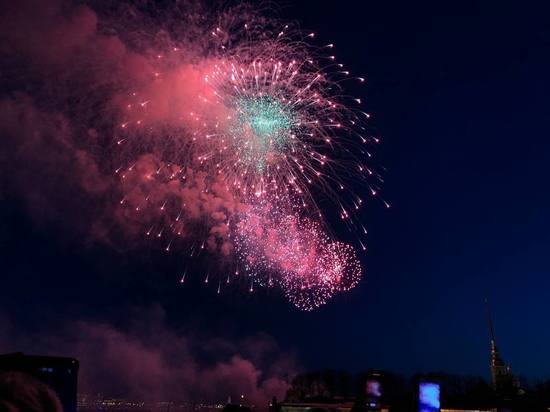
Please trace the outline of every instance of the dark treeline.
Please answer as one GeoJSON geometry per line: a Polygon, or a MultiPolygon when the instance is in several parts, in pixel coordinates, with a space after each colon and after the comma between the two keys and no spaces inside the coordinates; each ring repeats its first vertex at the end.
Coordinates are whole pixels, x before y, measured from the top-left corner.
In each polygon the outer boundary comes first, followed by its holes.
{"type": "MultiPolygon", "coordinates": [[[[379,379],[382,385],[382,404],[391,405],[391,411],[396,411],[414,410],[417,404],[417,389],[420,381],[430,381],[439,383],[441,391],[440,396],[442,408],[456,408],[489,409],[499,405],[505,404],[515,411],[547,411],[550,404],[550,380],[541,381],[529,384],[524,379],[520,389],[509,387],[498,393],[493,388],[487,380],[479,376],[455,375],[444,373],[435,373],[416,375],[408,377],[383,371],[379,379]]],[[[286,402],[336,403],[341,402],[354,402],[353,412],[359,412],[365,409],[366,399],[366,382],[370,373],[359,373],[355,374],[342,370],[326,370],[307,373],[296,376],[286,395],[286,402]]]]}

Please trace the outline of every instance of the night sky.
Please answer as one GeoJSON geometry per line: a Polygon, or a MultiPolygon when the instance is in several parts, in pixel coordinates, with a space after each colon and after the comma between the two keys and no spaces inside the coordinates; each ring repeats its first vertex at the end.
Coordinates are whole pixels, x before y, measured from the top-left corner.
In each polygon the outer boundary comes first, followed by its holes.
{"type": "MultiPolygon", "coordinates": [[[[237,289],[216,295],[216,285],[204,286],[202,267],[190,268],[190,281],[181,286],[178,282],[183,267],[181,257],[154,249],[125,252],[100,244],[83,244],[61,214],[79,215],[74,206],[44,223],[29,215],[9,181],[12,170],[3,166],[0,224],[0,256],[1,262],[0,313],[12,325],[13,341],[3,342],[3,349],[15,350],[18,342],[26,352],[34,349],[24,336],[57,335],[61,324],[80,319],[107,323],[123,330],[130,323],[140,323],[131,308],[163,308],[168,329],[230,341],[265,332],[285,351],[293,353],[302,369],[342,368],[357,371],[375,368],[405,373],[440,371],[489,376],[489,345],[484,299],[490,300],[499,348],[516,373],[533,378],[546,377],[550,368],[550,328],[546,327],[550,306],[550,194],[548,190],[550,153],[550,104],[550,26],[547,19],[550,7],[527,2],[451,2],[299,1],[282,3],[282,15],[335,45],[335,54],[353,73],[365,75],[368,84],[351,92],[364,97],[376,131],[382,138],[375,160],[384,170],[383,196],[392,206],[387,210],[381,202],[371,201],[363,213],[369,231],[367,255],[363,259],[366,274],[358,287],[310,313],[297,311],[277,292],[259,290],[253,294],[237,289]]],[[[33,165],[19,165],[34,172],[33,165]]],[[[2,149],[0,160],[9,155],[2,149]]]]}

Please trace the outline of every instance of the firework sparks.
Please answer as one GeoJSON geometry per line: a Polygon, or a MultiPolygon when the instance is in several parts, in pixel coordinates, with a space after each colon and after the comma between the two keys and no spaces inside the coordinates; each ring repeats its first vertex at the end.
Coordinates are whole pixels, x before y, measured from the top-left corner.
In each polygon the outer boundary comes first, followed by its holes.
{"type": "Polygon", "coordinates": [[[343,243],[331,240],[317,223],[306,217],[301,218],[284,207],[263,204],[249,211],[243,216],[238,225],[236,238],[237,254],[244,263],[246,270],[256,283],[270,288],[275,284],[281,287],[287,297],[296,307],[307,311],[312,310],[322,305],[336,293],[349,290],[357,284],[361,276],[361,267],[352,247],[343,243]]]}
{"type": "Polygon", "coordinates": [[[289,110],[278,101],[269,96],[258,97],[242,99],[237,102],[238,121],[232,133],[241,143],[239,157],[242,162],[255,164],[257,170],[260,174],[271,160],[273,154],[281,155],[284,151],[294,123],[293,117],[289,110]]]}
{"type": "MultiPolygon", "coordinates": [[[[184,237],[202,219],[208,221],[205,237],[207,251],[233,255],[251,277],[250,292],[257,285],[281,288],[289,300],[300,309],[310,310],[320,306],[336,293],[349,290],[358,283],[362,270],[353,247],[332,238],[323,217],[327,198],[348,226],[356,230],[360,249],[366,250],[363,236],[367,232],[357,216],[364,200],[354,190],[362,179],[372,196],[378,196],[379,187],[366,180],[380,178],[367,163],[371,155],[365,146],[380,141],[369,136],[365,123],[370,115],[360,109],[361,99],[344,96],[342,82],[348,80],[363,83],[364,77],[353,78],[333,56],[323,54],[334,45],[316,47],[304,41],[299,31],[257,15],[228,11],[210,32],[211,40],[199,60],[190,64],[180,53],[185,45],[175,45],[156,56],[153,85],[130,95],[116,143],[125,159],[139,152],[142,157],[116,170],[125,189],[123,203],[136,211],[155,210],[155,215],[146,222],[147,232],[170,233],[164,247],[167,252],[175,249],[174,236],[184,237]],[[158,158],[144,167],[143,157],[152,150],[158,158]],[[190,79],[193,85],[182,91],[180,85],[190,79]]],[[[217,280],[219,294],[223,284],[230,283],[223,278],[217,280]]]]}

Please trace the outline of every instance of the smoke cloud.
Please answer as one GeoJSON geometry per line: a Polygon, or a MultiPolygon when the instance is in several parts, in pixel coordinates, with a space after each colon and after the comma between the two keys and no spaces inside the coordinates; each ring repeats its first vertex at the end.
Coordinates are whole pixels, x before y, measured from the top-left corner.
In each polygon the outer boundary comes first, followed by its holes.
{"type": "Polygon", "coordinates": [[[0,326],[5,333],[0,340],[0,352],[23,351],[34,354],[44,354],[76,357],[80,360],[79,389],[81,393],[100,393],[106,396],[127,397],[131,399],[149,401],[168,400],[226,402],[229,396],[236,400],[244,393],[247,402],[254,404],[261,409],[265,409],[269,400],[274,396],[282,400],[298,367],[293,354],[281,350],[270,336],[263,334],[232,340],[217,338],[202,338],[192,333],[179,333],[167,326],[163,310],[157,306],[152,309],[131,311],[130,317],[140,320],[132,324],[131,320],[123,330],[111,324],[93,321],[67,321],[56,330],[45,333],[16,331],[7,317],[0,316],[0,326]]]}
{"type": "Polygon", "coordinates": [[[232,251],[227,225],[228,217],[241,206],[222,183],[222,178],[213,181],[189,164],[183,170],[171,162],[167,152],[186,153],[185,141],[190,139],[185,125],[192,120],[186,115],[196,104],[201,71],[195,63],[200,43],[194,10],[200,5],[190,2],[180,8],[188,11],[182,17],[180,35],[196,39],[188,43],[179,38],[178,63],[176,69],[169,62],[152,65],[161,57],[155,55],[155,46],[161,44],[164,49],[172,41],[161,25],[155,29],[142,29],[152,25],[153,17],[140,14],[138,9],[122,3],[113,11],[100,8],[101,16],[90,7],[60,0],[24,1],[2,5],[0,21],[0,51],[2,75],[0,79],[0,182],[4,196],[14,197],[37,223],[66,229],[65,234],[90,242],[105,242],[122,249],[139,243],[147,231],[170,232],[173,239],[164,241],[163,248],[175,238],[182,239],[201,233],[209,250],[228,256],[232,251]],[[140,111],[141,94],[156,102],[145,110],[140,111]],[[177,122],[177,133],[162,135],[163,125],[170,125],[172,132],[177,122]],[[144,126],[132,130],[120,128],[126,122],[144,126]],[[158,65],[163,66],[163,82],[158,79],[158,65]],[[153,126],[158,133],[148,134],[153,126]]]}

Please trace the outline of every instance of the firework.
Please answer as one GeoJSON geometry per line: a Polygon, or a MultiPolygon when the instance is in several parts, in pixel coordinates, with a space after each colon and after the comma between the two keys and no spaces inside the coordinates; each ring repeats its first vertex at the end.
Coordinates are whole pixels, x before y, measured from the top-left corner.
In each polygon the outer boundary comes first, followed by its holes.
{"type": "Polygon", "coordinates": [[[263,204],[248,211],[239,222],[236,231],[236,249],[238,257],[244,262],[245,270],[257,284],[269,287],[277,286],[281,287],[288,299],[298,308],[309,311],[320,306],[336,293],[349,290],[357,284],[361,275],[361,267],[352,247],[329,238],[318,223],[307,217],[301,217],[278,204],[274,205],[263,204]]]}
{"type": "MultiPolygon", "coordinates": [[[[313,46],[314,34],[304,36],[294,28],[239,9],[223,12],[198,57],[191,62],[180,52],[188,47],[172,43],[152,61],[155,68],[151,84],[127,96],[127,109],[117,142],[121,147],[122,159],[134,158],[133,162],[117,169],[125,194],[123,201],[136,211],[149,210],[146,226],[159,238],[168,235],[166,250],[171,250],[173,239],[192,232],[204,234],[201,249],[233,256],[251,277],[251,286],[280,287],[291,302],[301,309],[310,310],[320,306],[336,293],[351,289],[358,283],[362,270],[353,247],[334,239],[323,217],[326,209],[320,204],[332,204],[349,227],[366,232],[356,213],[365,201],[354,189],[376,196],[379,188],[370,182],[379,178],[369,165],[369,145],[379,141],[367,132],[366,122],[369,115],[360,109],[361,100],[344,95],[344,81],[364,82],[364,78],[351,76],[332,54],[333,45],[313,46]]],[[[191,255],[195,252],[196,244],[194,240],[191,255]]],[[[364,250],[364,240],[358,240],[364,250]]],[[[220,294],[221,280],[217,283],[220,294]]]]}
{"type": "MultiPolygon", "coordinates": [[[[200,159],[212,159],[221,174],[243,195],[262,196],[269,192],[275,197],[291,192],[303,202],[317,208],[310,187],[317,186],[333,199],[342,197],[335,194],[364,172],[368,174],[370,170],[364,163],[369,154],[358,145],[370,142],[363,125],[367,115],[356,108],[352,110],[347,104],[359,105],[356,100],[341,97],[338,92],[347,72],[329,70],[340,67],[329,58],[327,67],[320,68],[322,58],[309,56],[304,42],[296,43],[282,31],[272,40],[252,40],[249,35],[243,45],[223,49],[221,57],[212,60],[204,77],[208,92],[203,98],[203,104],[215,108],[214,112],[224,112],[225,118],[217,118],[214,127],[205,122],[206,127],[199,132],[209,143],[210,149],[200,159]]],[[[355,194],[354,205],[360,205],[363,201],[355,194]]],[[[344,216],[348,214],[343,204],[341,210],[344,216]]]]}

